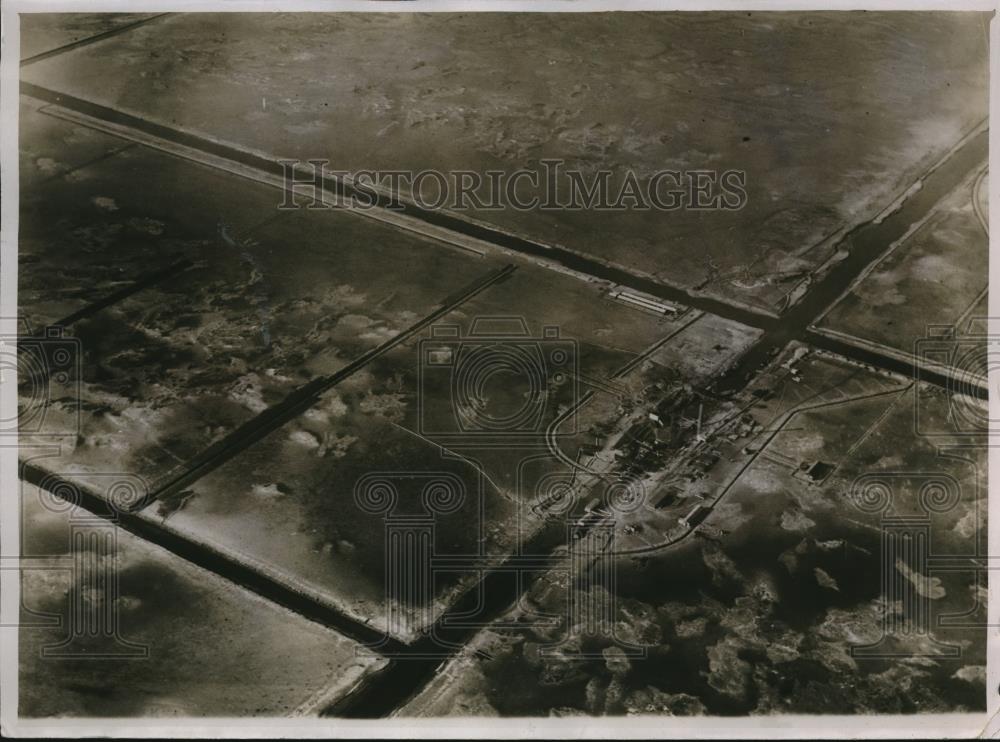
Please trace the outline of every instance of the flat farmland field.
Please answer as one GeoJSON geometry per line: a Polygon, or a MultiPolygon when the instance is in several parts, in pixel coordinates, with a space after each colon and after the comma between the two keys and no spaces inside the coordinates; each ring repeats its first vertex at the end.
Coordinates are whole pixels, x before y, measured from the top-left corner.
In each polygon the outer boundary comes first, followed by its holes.
{"type": "Polygon", "coordinates": [[[271,212],[278,191],[239,183],[241,190],[220,187],[219,174],[139,147],[83,168],[81,178],[57,177],[41,188],[38,199],[28,201],[21,225],[26,253],[54,243],[66,250],[65,272],[52,279],[45,263],[25,263],[22,299],[28,318],[50,321],[130,282],[106,280],[110,253],[124,278],[141,276],[146,265],[163,266],[184,259],[183,270],[70,324],[62,331],[79,349],[79,376],[65,382],[62,394],[49,394],[34,432],[68,436],[68,446],[44,464],[66,474],[125,470],[142,476],[151,487],[200,451],[314,378],[335,372],[418,321],[451,296],[498,267],[487,260],[348,213],[271,212]],[[49,303],[59,279],[75,282],[92,271],[100,275],[90,296],[70,296],[55,305],[49,303]],[[81,210],[47,218],[64,197],[81,210]],[[393,276],[414,275],[417,265],[426,280],[400,283],[393,276]],[[143,173],[143,188],[123,187],[135,173],[143,173]],[[182,183],[191,201],[171,196],[182,183]]]}
{"type": "MultiPolygon", "coordinates": [[[[675,386],[705,382],[689,365],[667,365],[669,347],[704,323],[711,338],[710,317],[687,316],[671,321],[600,298],[599,287],[527,264],[424,331],[336,385],[306,411],[201,479],[149,506],[141,514],[142,518],[223,553],[397,638],[411,642],[490,566],[527,547],[545,524],[537,503],[578,456],[578,448],[602,442],[637,389],[627,376],[614,373],[633,365],[647,386],[666,381],[675,386]],[[433,605],[421,613],[412,595],[396,594],[387,572],[387,542],[393,522],[433,516],[435,555],[455,560],[431,586],[433,605]],[[447,347],[460,359],[464,350],[497,354],[467,386],[459,379],[460,360],[452,367],[435,367],[431,353],[447,347]],[[510,347],[540,361],[537,377],[504,366],[510,347]],[[365,505],[366,482],[383,481],[392,492],[378,509],[365,505]],[[434,485],[455,500],[439,513],[423,499],[426,487],[434,485]],[[499,437],[491,422],[516,419],[520,424],[499,437]],[[561,303],[529,300],[558,288],[561,303]],[[517,306],[524,315],[503,316],[508,306],[517,306]],[[654,346],[661,355],[659,362],[647,357],[654,346]],[[544,327],[559,329],[557,336],[546,336],[544,327]]],[[[717,365],[720,350],[701,350],[717,365]]],[[[682,352],[698,370],[693,348],[682,352]]]]}
{"type": "Polygon", "coordinates": [[[892,15],[745,13],[660,14],[454,15],[443,22],[437,14],[337,14],[304,20],[293,14],[173,16],[101,43],[32,65],[24,74],[27,81],[163,124],[282,158],[327,159],[335,170],[537,171],[543,159],[556,159],[585,176],[607,171],[616,195],[631,171],[642,185],[657,171],[736,170],[746,173],[746,205],[738,210],[479,209],[473,204],[463,215],[682,287],[767,311],[783,310],[789,294],[834,253],[831,237],[882,212],[986,116],[985,100],[977,95],[987,72],[980,45],[955,40],[986,37],[979,18],[970,14],[892,15]],[[261,33],[284,55],[282,63],[263,62],[258,52],[261,33]]]}
{"type": "Polygon", "coordinates": [[[908,235],[843,297],[816,325],[820,330],[854,337],[903,353],[919,352],[919,342],[937,327],[953,325],[959,334],[967,333],[969,322],[986,318],[986,293],[988,285],[988,245],[985,202],[989,182],[985,169],[981,169],[942,200],[937,209],[908,235]],[[916,304],[922,308],[917,314],[911,310],[916,304]]]}

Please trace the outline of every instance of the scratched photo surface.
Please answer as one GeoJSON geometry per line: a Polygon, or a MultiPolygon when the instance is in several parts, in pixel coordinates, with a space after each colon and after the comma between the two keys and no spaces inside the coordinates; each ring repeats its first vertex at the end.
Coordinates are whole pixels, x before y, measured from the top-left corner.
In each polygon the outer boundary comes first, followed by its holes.
{"type": "Polygon", "coordinates": [[[0,369],[18,374],[18,418],[2,425],[18,437],[21,562],[17,715],[20,719],[242,717],[399,719],[457,717],[857,715],[987,711],[987,455],[992,433],[986,380],[1000,347],[988,333],[988,80],[990,12],[666,12],[561,13],[21,13],[16,337],[0,344],[0,369]]]}

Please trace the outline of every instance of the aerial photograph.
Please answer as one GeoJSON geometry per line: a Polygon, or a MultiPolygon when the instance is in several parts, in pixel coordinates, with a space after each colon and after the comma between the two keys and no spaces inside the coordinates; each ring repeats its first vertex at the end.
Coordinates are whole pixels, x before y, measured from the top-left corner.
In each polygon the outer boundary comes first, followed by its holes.
{"type": "Polygon", "coordinates": [[[624,736],[632,716],[669,735],[668,717],[882,716],[979,715],[981,728],[997,690],[987,682],[987,521],[988,381],[1000,349],[988,326],[988,126],[991,11],[843,11],[415,12],[396,2],[372,12],[12,12],[5,15],[4,55],[19,54],[17,162],[2,175],[17,205],[16,253],[4,254],[3,272],[16,274],[16,315],[0,348],[0,370],[17,377],[18,412],[0,416],[19,463],[5,483],[5,517],[17,517],[20,534],[16,639],[16,707],[2,710],[20,723],[103,720],[235,719],[311,719],[332,735],[346,719],[395,723],[472,718],[467,734],[486,735],[488,720],[616,717],[624,736]]]}

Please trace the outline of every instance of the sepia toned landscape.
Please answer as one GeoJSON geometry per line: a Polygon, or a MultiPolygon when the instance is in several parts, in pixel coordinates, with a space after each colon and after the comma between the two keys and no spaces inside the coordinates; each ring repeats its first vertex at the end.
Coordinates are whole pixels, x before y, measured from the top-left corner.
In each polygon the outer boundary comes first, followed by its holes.
{"type": "Polygon", "coordinates": [[[380,718],[982,713],[986,712],[988,376],[996,343],[988,334],[988,12],[827,12],[401,13],[20,13],[18,358],[3,350],[3,366],[18,371],[21,559],[18,717],[23,718],[380,718]],[[428,189],[369,187],[365,173],[424,173],[428,189]],[[430,205],[428,193],[467,180],[478,185],[430,205]],[[503,207],[488,206],[490,184],[507,183],[503,207]],[[576,203],[580,184],[602,184],[590,202],[576,203]],[[649,202],[676,183],[671,209],[649,202]],[[566,180],[546,191],[555,161],[566,180]]]}

